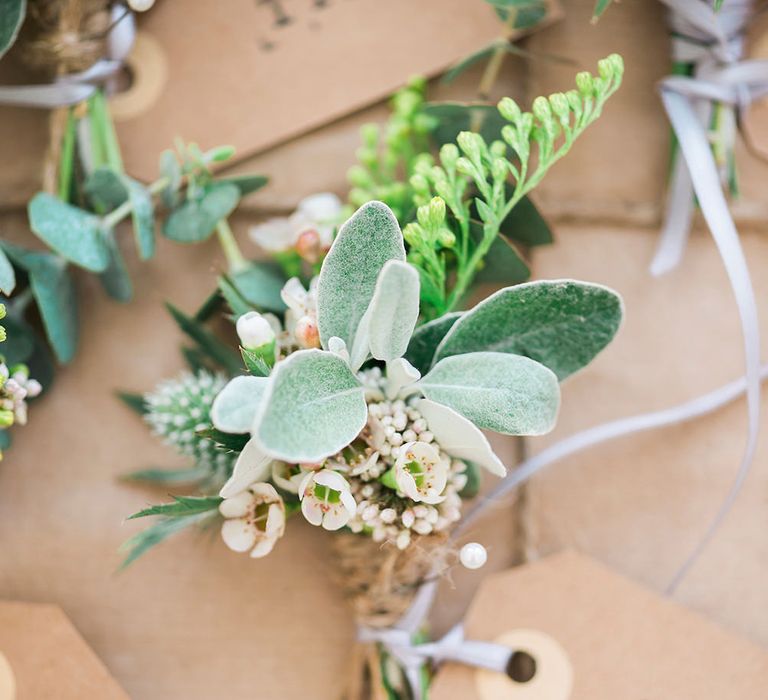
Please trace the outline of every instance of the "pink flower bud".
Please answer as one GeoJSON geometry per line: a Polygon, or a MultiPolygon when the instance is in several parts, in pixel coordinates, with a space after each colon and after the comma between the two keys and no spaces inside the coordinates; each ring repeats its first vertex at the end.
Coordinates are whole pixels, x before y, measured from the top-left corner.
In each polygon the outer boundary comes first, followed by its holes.
{"type": "Polygon", "coordinates": [[[294,332],[298,344],[305,348],[320,348],[320,341],[319,330],[316,321],[309,316],[304,316],[297,321],[294,332]]]}

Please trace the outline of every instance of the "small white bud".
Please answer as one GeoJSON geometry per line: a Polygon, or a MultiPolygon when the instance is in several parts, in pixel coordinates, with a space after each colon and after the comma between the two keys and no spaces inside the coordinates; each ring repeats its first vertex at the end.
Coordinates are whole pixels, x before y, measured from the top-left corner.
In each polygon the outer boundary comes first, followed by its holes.
{"type": "Polygon", "coordinates": [[[242,346],[247,349],[253,350],[269,344],[275,342],[275,334],[272,327],[266,318],[256,311],[251,311],[239,317],[236,323],[236,329],[242,346]]]}

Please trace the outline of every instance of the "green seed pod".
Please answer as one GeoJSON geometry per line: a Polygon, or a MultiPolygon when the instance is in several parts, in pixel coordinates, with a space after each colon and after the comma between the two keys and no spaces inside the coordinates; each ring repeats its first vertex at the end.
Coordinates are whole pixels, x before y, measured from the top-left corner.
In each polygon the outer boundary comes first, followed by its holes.
{"type": "Polygon", "coordinates": [[[458,135],[457,140],[458,145],[461,150],[470,160],[475,161],[479,160],[481,158],[482,146],[485,146],[483,139],[477,134],[472,132],[464,131],[458,135]]]}
{"type": "Polygon", "coordinates": [[[446,228],[441,228],[438,234],[438,242],[442,248],[453,248],[456,242],[456,236],[450,229],[446,228]]]}
{"type": "MultiPolygon", "coordinates": [[[[414,222],[412,222],[403,227],[403,236],[406,242],[410,245],[416,245],[423,237],[422,228],[414,222]]],[[[424,207],[419,207],[419,210],[426,208],[424,207]]]]}
{"type": "Polygon", "coordinates": [[[532,105],[532,111],[535,118],[543,123],[552,119],[552,110],[549,102],[544,96],[539,96],[534,101],[532,105]]]}
{"type": "Polygon", "coordinates": [[[375,149],[378,143],[380,132],[378,125],[370,123],[362,126],[360,130],[361,141],[368,149],[375,149]]]}
{"type": "Polygon", "coordinates": [[[566,96],[562,93],[555,93],[549,96],[549,103],[554,114],[562,121],[568,121],[570,109],[566,96]]]}
{"type": "Polygon", "coordinates": [[[470,160],[461,156],[456,163],[456,168],[459,173],[469,176],[473,176],[475,172],[475,169],[470,160]]]}
{"type": "Polygon", "coordinates": [[[489,150],[492,157],[497,158],[501,158],[506,155],[507,147],[504,141],[496,140],[491,143],[489,150]]]}
{"type": "Polygon", "coordinates": [[[570,108],[574,113],[578,120],[583,112],[582,100],[578,92],[574,90],[571,90],[566,93],[566,98],[568,101],[570,108]]]}
{"type": "Polygon", "coordinates": [[[508,174],[508,164],[506,160],[502,158],[497,158],[492,161],[491,168],[491,173],[494,180],[499,181],[505,180],[508,174]]]}
{"type": "Polygon", "coordinates": [[[444,167],[448,169],[454,169],[458,158],[461,156],[456,145],[452,143],[447,143],[442,146],[439,153],[440,160],[444,167]]]}
{"type": "Polygon", "coordinates": [[[512,98],[505,97],[498,103],[497,107],[502,117],[507,120],[513,122],[518,121],[521,115],[521,111],[518,105],[512,98]]]}
{"type": "Polygon", "coordinates": [[[425,205],[417,208],[417,220],[420,225],[424,228],[429,228],[431,223],[430,214],[430,209],[429,205],[425,205]]]}
{"type": "Polygon", "coordinates": [[[518,150],[519,135],[517,130],[514,126],[507,125],[502,128],[501,133],[502,137],[506,142],[514,151],[518,150]]]}
{"type": "Polygon", "coordinates": [[[445,219],[446,211],[446,206],[444,200],[439,197],[433,197],[428,205],[429,209],[429,221],[432,228],[436,228],[442,225],[445,219]]]}
{"type": "Polygon", "coordinates": [[[359,165],[355,165],[350,167],[347,173],[347,178],[351,185],[358,187],[368,187],[372,184],[369,172],[363,167],[359,165]]]}
{"type": "Polygon", "coordinates": [[[415,174],[409,179],[409,183],[416,193],[422,194],[429,191],[429,184],[426,178],[423,175],[415,174]]]}
{"type": "Polygon", "coordinates": [[[582,96],[588,97],[594,94],[594,83],[593,76],[588,72],[584,71],[577,74],[575,79],[577,87],[582,96]]]}

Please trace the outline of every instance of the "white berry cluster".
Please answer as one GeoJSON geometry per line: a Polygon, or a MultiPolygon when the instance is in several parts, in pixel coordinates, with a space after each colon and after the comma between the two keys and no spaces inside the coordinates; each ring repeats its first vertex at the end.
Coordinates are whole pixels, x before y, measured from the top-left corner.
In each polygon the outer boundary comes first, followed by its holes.
{"type": "Polygon", "coordinates": [[[182,455],[191,457],[197,466],[210,471],[212,475],[227,478],[231,472],[237,454],[220,450],[209,438],[199,435],[197,431],[210,427],[210,410],[214,399],[226,383],[225,376],[202,370],[194,374],[185,372],[175,378],[162,381],[154,390],[143,397],[148,408],[144,417],[156,435],[182,455]]]}
{"type": "Polygon", "coordinates": [[[357,503],[355,514],[347,525],[354,532],[366,532],[377,542],[392,541],[401,549],[407,548],[413,534],[426,535],[446,529],[460,518],[461,497],[459,493],[467,484],[466,464],[445,454],[436,443],[426,421],[416,408],[406,400],[386,400],[380,391],[384,380],[380,368],[375,368],[359,373],[368,394],[368,423],[358,442],[330,460],[334,468],[346,471],[352,493],[357,503]],[[386,473],[394,468],[405,446],[430,445],[439,454],[440,461],[448,465],[447,481],[438,503],[415,502],[398,487],[394,488],[391,480],[387,483],[386,473]]]}

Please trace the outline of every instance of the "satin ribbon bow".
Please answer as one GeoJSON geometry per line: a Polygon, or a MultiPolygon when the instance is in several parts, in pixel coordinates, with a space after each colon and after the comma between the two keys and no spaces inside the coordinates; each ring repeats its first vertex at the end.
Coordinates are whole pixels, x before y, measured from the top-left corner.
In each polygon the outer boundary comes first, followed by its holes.
{"type": "Polygon", "coordinates": [[[117,74],[129,53],[135,39],[135,20],[132,12],[121,6],[113,6],[112,11],[112,23],[107,40],[107,56],[84,71],[63,75],[50,84],[23,85],[17,86],[0,86],[0,104],[16,106],[49,109],[74,105],[90,97],[98,87],[117,74]]]}

